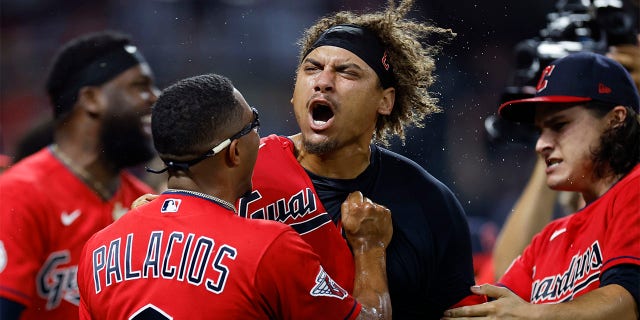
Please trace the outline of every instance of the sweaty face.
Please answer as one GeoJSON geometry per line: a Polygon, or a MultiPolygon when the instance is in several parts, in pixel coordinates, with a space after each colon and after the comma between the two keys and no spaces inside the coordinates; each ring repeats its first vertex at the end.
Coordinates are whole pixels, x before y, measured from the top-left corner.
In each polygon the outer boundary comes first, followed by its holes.
{"type": "Polygon", "coordinates": [[[150,120],[151,106],[156,100],[159,92],[154,84],[151,72],[147,64],[143,64],[131,68],[122,73],[115,78],[100,87],[103,94],[103,100],[106,106],[99,116],[101,121],[100,140],[105,158],[112,163],[118,169],[141,164],[153,158],[155,154],[151,140],[150,120]]]}
{"type": "Polygon", "coordinates": [[[332,152],[349,145],[356,145],[367,148],[370,143],[375,127],[377,116],[382,102],[383,92],[376,74],[366,63],[357,56],[349,51],[338,47],[328,46],[322,46],[309,53],[298,69],[292,103],[294,108],[294,112],[302,134],[303,146],[309,153],[318,154],[324,154],[332,152]]]}
{"type": "Polygon", "coordinates": [[[606,127],[606,121],[596,117],[582,105],[567,106],[543,105],[536,108],[535,122],[540,131],[540,136],[536,144],[536,152],[541,155],[546,162],[547,185],[551,188],[557,190],[584,192],[589,192],[597,178],[594,175],[594,165],[592,153],[599,146],[600,138],[606,127]]]}

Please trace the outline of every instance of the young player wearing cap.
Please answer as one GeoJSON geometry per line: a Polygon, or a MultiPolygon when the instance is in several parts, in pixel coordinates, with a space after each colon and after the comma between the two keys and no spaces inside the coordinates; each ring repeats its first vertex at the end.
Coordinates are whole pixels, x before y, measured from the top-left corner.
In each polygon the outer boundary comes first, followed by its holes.
{"type": "MultiPolygon", "coordinates": [[[[538,158],[523,190],[506,217],[494,244],[491,259],[484,269],[486,277],[484,282],[493,282],[501,277],[514,260],[530,242],[534,235],[539,232],[554,218],[554,214],[560,214],[555,217],[565,216],[576,211],[584,206],[584,202],[579,192],[556,191],[549,188],[546,184],[546,164],[542,158],[538,158]]],[[[640,91],[640,33],[635,44],[620,44],[609,47],[606,56],[617,61],[626,68],[640,91]]],[[[535,82],[532,88],[531,97],[535,92],[535,82]]]]}
{"type": "Polygon", "coordinates": [[[490,316],[497,318],[540,319],[637,319],[640,281],[640,128],[638,113],[640,102],[637,89],[627,71],[618,63],[604,56],[587,52],[572,54],[551,63],[544,71],[538,83],[536,95],[532,98],[507,102],[500,106],[499,113],[505,119],[522,122],[533,122],[541,131],[535,148],[546,164],[547,185],[552,189],[580,192],[587,203],[585,207],[574,214],[552,222],[543,229],[506,272],[499,282],[502,287],[487,285],[472,288],[472,292],[497,299],[485,304],[448,310],[445,319],[490,316]]]}

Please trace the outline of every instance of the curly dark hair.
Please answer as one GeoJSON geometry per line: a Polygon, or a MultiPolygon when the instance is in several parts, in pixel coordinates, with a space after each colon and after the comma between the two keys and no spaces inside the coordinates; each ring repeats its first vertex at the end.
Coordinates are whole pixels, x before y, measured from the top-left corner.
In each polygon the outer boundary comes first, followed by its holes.
{"type": "Polygon", "coordinates": [[[441,50],[441,46],[451,40],[456,34],[449,29],[444,29],[425,23],[421,23],[405,18],[414,1],[410,0],[401,1],[396,8],[395,0],[389,0],[385,11],[358,14],[354,12],[342,11],[320,19],[312,26],[306,29],[302,37],[298,42],[300,48],[299,55],[299,64],[301,64],[305,54],[323,32],[335,25],[346,24],[353,24],[366,28],[376,34],[386,49],[390,63],[393,67],[396,96],[393,111],[388,115],[378,115],[374,139],[386,145],[392,135],[397,135],[404,142],[406,129],[411,126],[424,127],[423,121],[428,115],[442,111],[437,105],[438,99],[431,96],[428,89],[435,81],[434,71],[435,67],[434,56],[441,50]],[[435,44],[423,44],[422,40],[435,40],[435,44]]]}
{"type": "MultiPolygon", "coordinates": [[[[633,169],[640,161],[640,117],[631,107],[625,107],[627,110],[627,115],[623,123],[617,126],[612,126],[606,130],[601,137],[599,147],[595,150],[591,151],[595,167],[595,173],[597,177],[602,178],[608,173],[611,172],[616,175],[625,175],[633,169]]],[[[587,109],[591,111],[596,117],[601,118],[609,112],[613,107],[611,104],[594,101],[589,103],[587,109]]]]}
{"type": "Polygon", "coordinates": [[[97,58],[115,49],[130,44],[131,40],[129,36],[123,33],[111,30],[106,30],[82,35],[69,41],[60,48],[52,60],[47,77],[46,86],[46,90],[54,110],[53,109],[54,118],[58,119],[67,114],[71,109],[75,103],[77,98],[77,92],[66,92],[69,88],[70,82],[80,71],[97,58]],[[70,94],[71,96],[67,99],[61,99],[62,94],[70,94]]]}
{"type": "Polygon", "coordinates": [[[162,159],[166,161],[187,161],[199,156],[211,148],[213,143],[224,138],[219,137],[224,129],[231,123],[239,121],[242,115],[241,105],[234,96],[234,87],[231,81],[224,76],[213,74],[205,74],[184,79],[177,82],[163,90],[158,99],[152,107],[152,134],[155,147],[162,159]]]}

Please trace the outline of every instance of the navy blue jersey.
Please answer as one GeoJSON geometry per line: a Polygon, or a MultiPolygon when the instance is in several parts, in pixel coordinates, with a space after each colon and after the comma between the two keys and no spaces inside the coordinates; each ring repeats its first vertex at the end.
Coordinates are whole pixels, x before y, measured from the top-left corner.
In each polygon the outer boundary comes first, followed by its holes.
{"type": "Polygon", "coordinates": [[[459,302],[470,294],[470,288],[474,283],[470,234],[464,212],[459,202],[449,188],[435,178],[416,163],[407,158],[372,144],[370,164],[366,170],[355,179],[332,179],[318,176],[307,171],[312,180],[317,193],[327,211],[335,222],[339,221],[341,204],[352,191],[360,191],[374,202],[384,205],[391,210],[394,230],[393,236],[387,251],[387,275],[393,310],[393,319],[439,319],[445,310],[459,302]]]}

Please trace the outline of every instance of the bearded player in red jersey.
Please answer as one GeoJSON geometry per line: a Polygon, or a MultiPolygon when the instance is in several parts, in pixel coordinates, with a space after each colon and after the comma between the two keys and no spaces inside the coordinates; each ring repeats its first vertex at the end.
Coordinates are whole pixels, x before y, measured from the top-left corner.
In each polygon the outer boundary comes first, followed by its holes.
{"type": "Polygon", "coordinates": [[[534,237],[531,243],[513,263],[499,281],[503,287],[487,285],[472,288],[473,293],[486,295],[497,300],[485,304],[445,311],[446,319],[467,319],[471,317],[487,317],[498,319],[637,319],[640,294],[640,121],[638,114],[640,107],[640,97],[632,79],[624,67],[612,59],[593,53],[582,52],[569,55],[553,62],[543,70],[534,98],[505,102],[499,109],[500,115],[508,120],[535,123],[540,131],[535,150],[545,160],[547,185],[554,190],[581,192],[587,206],[572,215],[553,221],[534,237]]]}
{"type": "Polygon", "coordinates": [[[356,260],[356,289],[353,297],[339,286],[323,268],[318,257],[290,226],[272,221],[246,219],[238,216],[232,203],[252,189],[251,177],[258,152],[260,138],[256,130],[259,125],[257,110],[250,108],[241,94],[227,78],[217,75],[203,75],[182,80],[164,90],[153,107],[152,124],[155,147],[167,167],[159,172],[168,171],[168,189],[157,200],[133,210],[111,225],[95,234],[86,244],[78,271],[78,283],[81,296],[80,319],[187,319],[206,318],[229,319],[390,319],[391,312],[385,272],[385,250],[392,236],[391,217],[388,209],[374,204],[358,193],[352,193],[343,208],[342,221],[356,260]]]}
{"type": "Polygon", "coordinates": [[[54,143],[31,156],[20,161],[0,176],[0,316],[3,320],[16,319],[78,319],[79,296],[76,279],[77,267],[82,246],[91,235],[108,225],[124,213],[134,199],[153,190],[123,169],[150,160],[155,154],[150,141],[150,107],[157,97],[157,92],[150,69],[143,57],[126,36],[113,32],[100,32],[79,37],[67,43],[55,57],[47,81],[47,88],[52,104],[56,124],[54,143]]]}

